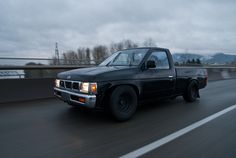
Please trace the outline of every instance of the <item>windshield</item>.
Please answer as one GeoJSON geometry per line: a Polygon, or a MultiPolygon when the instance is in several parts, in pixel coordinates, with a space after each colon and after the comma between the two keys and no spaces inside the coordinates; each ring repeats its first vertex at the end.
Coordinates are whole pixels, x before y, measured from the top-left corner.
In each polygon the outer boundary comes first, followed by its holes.
{"type": "Polygon", "coordinates": [[[131,50],[127,50],[119,51],[113,54],[101,63],[99,66],[138,66],[140,64],[144,57],[148,49],[129,49],[131,50]]]}

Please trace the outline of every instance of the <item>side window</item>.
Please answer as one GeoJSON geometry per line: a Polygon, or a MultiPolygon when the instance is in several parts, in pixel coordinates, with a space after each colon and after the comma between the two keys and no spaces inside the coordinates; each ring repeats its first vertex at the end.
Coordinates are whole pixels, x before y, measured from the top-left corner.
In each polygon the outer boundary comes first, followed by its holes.
{"type": "Polygon", "coordinates": [[[114,60],[112,64],[115,65],[128,65],[129,63],[129,59],[130,61],[129,55],[126,53],[120,53],[114,60]]]}
{"type": "Polygon", "coordinates": [[[138,65],[142,60],[145,54],[143,53],[134,53],[133,56],[133,63],[134,65],[138,65]]]}
{"type": "Polygon", "coordinates": [[[156,52],[152,52],[151,55],[150,55],[148,60],[152,60],[155,61],[156,68],[154,69],[168,69],[170,68],[169,63],[169,62],[166,52],[162,51],[154,51],[156,52]]]}

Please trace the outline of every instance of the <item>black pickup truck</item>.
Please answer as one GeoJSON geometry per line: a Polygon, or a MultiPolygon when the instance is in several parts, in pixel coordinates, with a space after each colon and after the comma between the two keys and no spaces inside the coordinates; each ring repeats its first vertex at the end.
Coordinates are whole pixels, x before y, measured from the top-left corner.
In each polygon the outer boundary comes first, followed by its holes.
{"type": "Polygon", "coordinates": [[[175,68],[171,54],[168,49],[162,48],[144,47],[146,48],[136,48],[119,51],[113,54],[96,67],[77,69],[60,73],[58,75],[55,81],[54,94],[64,101],[73,106],[81,106],[89,108],[96,108],[109,109],[114,118],[120,121],[124,121],[130,119],[134,114],[140,101],[168,98],[174,98],[181,95],[188,102],[192,102],[199,98],[199,89],[204,88],[207,84],[207,73],[206,69],[200,68],[175,68]]]}

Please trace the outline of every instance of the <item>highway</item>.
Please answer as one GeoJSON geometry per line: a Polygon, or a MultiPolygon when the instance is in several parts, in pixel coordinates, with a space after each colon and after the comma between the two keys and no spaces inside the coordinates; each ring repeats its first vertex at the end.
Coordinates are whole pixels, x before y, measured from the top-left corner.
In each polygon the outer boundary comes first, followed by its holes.
{"type": "MultiPolygon", "coordinates": [[[[200,91],[201,98],[193,103],[186,103],[180,96],[174,100],[159,101],[155,103],[142,105],[138,110],[135,116],[127,122],[119,123],[114,121],[111,117],[100,111],[89,111],[81,109],[72,108],[56,98],[36,100],[31,101],[0,104],[0,158],[48,158],[46,157],[67,158],[120,157],[145,146],[153,142],[161,139],[214,114],[236,104],[236,80],[225,80],[210,82],[206,88],[200,91]]],[[[194,157],[199,158],[218,157],[231,158],[236,157],[236,108],[226,113],[161,146],[150,151],[140,157],[158,157],[163,158],[176,157],[194,157]]]]}

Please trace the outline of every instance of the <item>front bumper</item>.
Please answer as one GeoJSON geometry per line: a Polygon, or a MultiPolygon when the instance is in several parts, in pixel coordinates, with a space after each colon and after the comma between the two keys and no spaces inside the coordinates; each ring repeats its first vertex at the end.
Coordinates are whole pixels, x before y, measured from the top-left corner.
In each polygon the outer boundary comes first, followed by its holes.
{"type": "Polygon", "coordinates": [[[64,89],[61,89],[54,87],[54,95],[61,99],[62,100],[70,104],[75,104],[77,105],[86,107],[91,108],[95,108],[96,104],[96,95],[83,94],[79,93],[72,92],[64,89]],[[79,99],[80,98],[84,98],[85,101],[84,102],[80,102],[79,99]]]}

